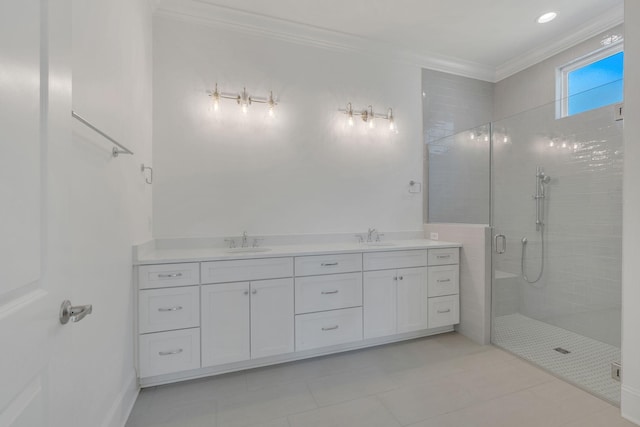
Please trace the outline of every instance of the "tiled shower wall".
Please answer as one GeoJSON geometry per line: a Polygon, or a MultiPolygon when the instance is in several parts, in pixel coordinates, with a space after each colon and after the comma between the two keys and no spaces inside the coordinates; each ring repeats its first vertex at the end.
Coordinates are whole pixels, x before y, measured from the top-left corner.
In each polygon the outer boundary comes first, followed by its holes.
{"type": "Polygon", "coordinates": [[[612,106],[563,119],[555,120],[555,105],[551,104],[495,123],[494,130],[500,135],[508,135],[508,143],[503,143],[501,137],[495,138],[493,172],[494,180],[494,234],[505,234],[507,238],[507,253],[496,257],[497,276],[493,307],[495,316],[517,312],[610,344],[620,346],[621,268],[622,182],[622,123],[614,121],[612,106]],[[532,197],[535,192],[537,165],[553,178],[548,186],[545,213],[545,268],[543,278],[537,284],[527,284],[520,278],[522,238],[527,236],[527,272],[530,279],[537,276],[541,255],[540,235],[535,229],[535,203],[532,197]]]}
{"type": "Polygon", "coordinates": [[[425,146],[425,187],[429,189],[424,208],[425,222],[440,223],[465,223],[488,224],[488,199],[489,153],[488,148],[474,151],[456,150],[445,152],[429,165],[429,150],[434,148],[438,154],[442,153],[438,146],[430,144],[443,139],[447,140],[456,133],[485,124],[492,120],[494,83],[423,69],[422,73],[423,125],[423,138],[425,146]],[[471,203],[458,197],[462,188],[466,188],[470,185],[476,185],[477,191],[469,191],[467,195],[473,194],[475,198],[471,203]],[[464,202],[466,209],[459,205],[464,202]]]}

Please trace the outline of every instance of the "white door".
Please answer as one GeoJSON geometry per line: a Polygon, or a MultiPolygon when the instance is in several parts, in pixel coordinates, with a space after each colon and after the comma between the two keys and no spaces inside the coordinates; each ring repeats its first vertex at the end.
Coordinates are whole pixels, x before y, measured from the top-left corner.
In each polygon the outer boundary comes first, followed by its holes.
{"type": "Polygon", "coordinates": [[[237,283],[226,283],[201,286],[201,337],[202,367],[210,366],[246,360],[250,359],[250,326],[249,313],[250,303],[250,282],[241,282],[237,283]]]}
{"type": "Polygon", "coordinates": [[[428,302],[427,298],[428,278],[426,266],[418,268],[413,268],[399,269],[397,272],[397,308],[398,312],[397,319],[398,323],[397,325],[398,333],[409,332],[427,328],[427,310],[428,302]]]}
{"type": "Polygon", "coordinates": [[[66,397],[71,386],[70,376],[73,359],[70,353],[72,322],[64,326],[59,322],[59,310],[62,300],[71,298],[68,266],[59,261],[64,257],[56,250],[64,245],[65,238],[58,231],[64,229],[65,219],[61,212],[67,208],[59,177],[55,157],[71,142],[70,123],[71,84],[68,59],[70,51],[71,10],[69,1],[16,0],[0,2],[0,159],[0,341],[2,345],[0,360],[0,426],[33,427],[68,425],[72,402],[66,397]]]}
{"type": "Polygon", "coordinates": [[[381,271],[374,271],[364,272],[363,281],[364,339],[391,335],[396,333],[396,312],[397,308],[396,299],[396,278],[397,274],[396,270],[385,270],[381,271]]]}
{"type": "Polygon", "coordinates": [[[294,352],[294,284],[293,279],[278,279],[251,282],[251,359],[294,352]]]}

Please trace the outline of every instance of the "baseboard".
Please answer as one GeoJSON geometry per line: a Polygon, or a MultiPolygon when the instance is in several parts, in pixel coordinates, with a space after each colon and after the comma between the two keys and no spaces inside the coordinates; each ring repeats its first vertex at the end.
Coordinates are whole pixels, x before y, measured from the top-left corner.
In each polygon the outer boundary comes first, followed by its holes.
{"type": "Polygon", "coordinates": [[[640,390],[635,389],[629,386],[623,385],[622,388],[621,404],[621,408],[622,416],[626,419],[636,424],[640,425],[640,390]]]}
{"type": "Polygon", "coordinates": [[[102,424],[101,427],[124,427],[135,403],[140,389],[138,385],[136,372],[132,370],[129,382],[125,386],[122,391],[118,394],[102,424]]]}

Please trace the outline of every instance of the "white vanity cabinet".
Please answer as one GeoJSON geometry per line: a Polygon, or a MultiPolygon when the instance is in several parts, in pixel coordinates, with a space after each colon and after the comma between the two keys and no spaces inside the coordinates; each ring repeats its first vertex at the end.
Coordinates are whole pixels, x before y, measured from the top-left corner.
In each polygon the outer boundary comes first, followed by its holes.
{"type": "Polygon", "coordinates": [[[178,263],[168,264],[139,266],[137,271],[138,291],[137,297],[138,305],[137,311],[139,374],[141,378],[200,368],[200,314],[199,263],[178,263]]]}
{"type": "Polygon", "coordinates": [[[307,250],[299,255],[293,252],[278,256],[240,255],[235,259],[215,258],[208,260],[140,265],[136,267],[137,295],[138,373],[143,387],[277,363],[451,331],[459,321],[459,249],[451,245],[433,248],[414,243],[414,247],[380,248],[315,252],[307,250]]]}
{"type": "Polygon", "coordinates": [[[294,352],[294,327],[293,278],[246,282],[203,285],[201,290],[202,336],[202,366],[204,367],[294,352]]]}
{"type": "Polygon", "coordinates": [[[364,338],[373,338],[420,330],[428,328],[428,305],[427,296],[428,286],[427,251],[423,250],[411,251],[383,252],[364,254],[364,267],[374,271],[365,271],[363,275],[364,313],[364,338]]]}
{"type": "Polygon", "coordinates": [[[201,287],[201,336],[202,366],[205,367],[294,352],[294,302],[293,257],[280,258],[256,259],[205,262],[201,264],[201,276],[204,283],[201,287]]]}

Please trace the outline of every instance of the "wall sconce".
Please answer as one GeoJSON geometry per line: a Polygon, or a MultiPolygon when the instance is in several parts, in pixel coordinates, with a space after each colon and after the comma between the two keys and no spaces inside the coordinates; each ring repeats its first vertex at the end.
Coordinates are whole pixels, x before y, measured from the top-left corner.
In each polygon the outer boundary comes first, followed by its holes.
{"type": "Polygon", "coordinates": [[[388,107],[387,115],[374,113],[372,105],[370,105],[365,109],[358,111],[353,110],[352,103],[348,102],[345,109],[337,109],[347,116],[347,124],[349,127],[353,127],[355,123],[354,116],[359,116],[369,129],[375,128],[375,119],[383,119],[389,121],[389,130],[393,132],[397,132],[395,121],[392,109],[388,107]]]}
{"type": "Polygon", "coordinates": [[[216,83],[214,91],[206,91],[212,99],[213,109],[215,111],[219,111],[221,99],[228,99],[235,100],[240,107],[243,113],[247,114],[249,106],[254,103],[268,104],[269,116],[272,117],[275,115],[275,106],[277,105],[272,90],[268,97],[256,97],[250,96],[244,87],[242,92],[238,94],[221,92],[218,88],[218,84],[216,83]]]}

